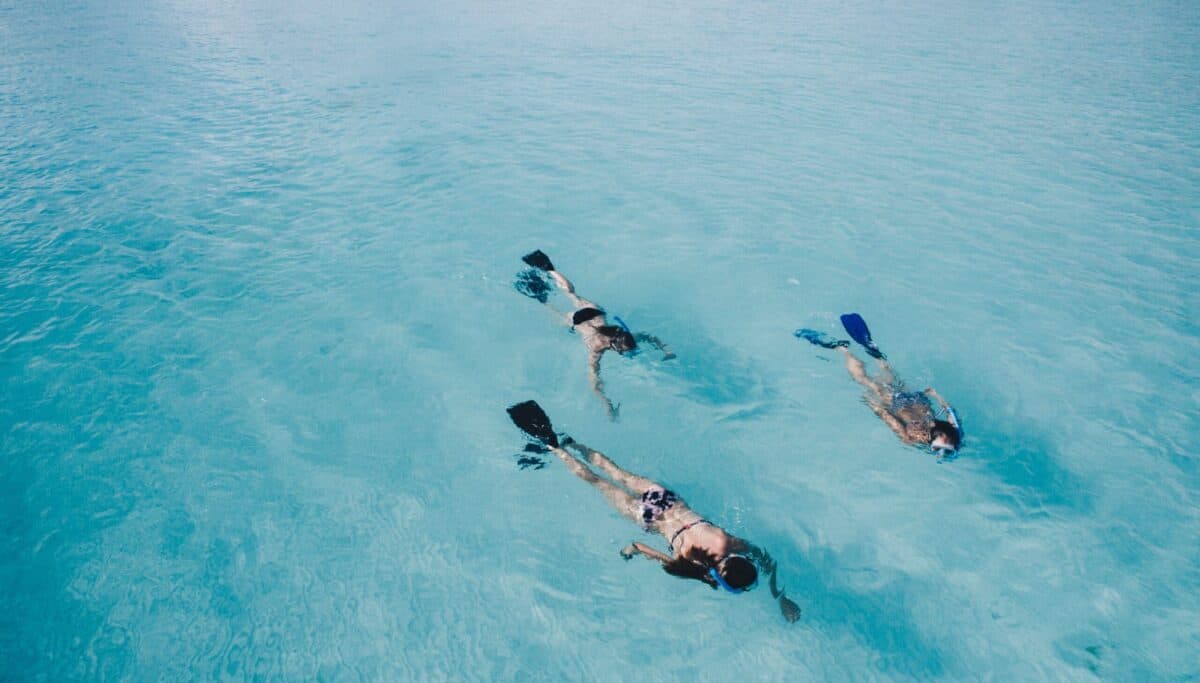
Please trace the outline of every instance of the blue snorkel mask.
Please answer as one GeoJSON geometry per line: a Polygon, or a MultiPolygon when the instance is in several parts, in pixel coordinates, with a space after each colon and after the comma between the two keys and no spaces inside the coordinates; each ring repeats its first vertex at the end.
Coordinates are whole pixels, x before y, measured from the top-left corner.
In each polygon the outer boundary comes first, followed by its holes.
{"type": "Polygon", "coordinates": [[[932,453],[936,456],[939,461],[946,460],[952,460],[957,457],[958,451],[955,449],[948,447],[931,448],[932,453]]]}
{"type": "Polygon", "coordinates": [[[625,322],[618,316],[614,314],[611,317],[624,332],[629,335],[630,338],[635,340],[635,345],[631,348],[621,354],[630,357],[637,355],[640,350],[636,344],[636,338],[625,322]]]}
{"type": "MultiPolygon", "coordinates": [[[[731,586],[727,583],[717,570],[716,566],[709,567],[709,575],[716,581],[718,585],[726,591],[733,594],[738,594],[748,592],[757,586],[757,579],[747,587],[739,589],[731,586]]],[[[736,556],[741,557],[740,555],[731,554],[722,559],[721,562],[730,557],[736,556]]]]}

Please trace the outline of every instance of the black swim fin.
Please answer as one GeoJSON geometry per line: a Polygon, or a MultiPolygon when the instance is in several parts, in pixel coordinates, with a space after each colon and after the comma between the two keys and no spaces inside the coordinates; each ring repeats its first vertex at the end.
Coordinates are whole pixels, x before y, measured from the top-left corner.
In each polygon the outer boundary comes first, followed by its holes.
{"type": "Polygon", "coordinates": [[[536,250],[522,257],[522,261],[532,267],[546,271],[551,271],[555,270],[554,266],[548,256],[540,250],[536,250]]]}
{"type": "Polygon", "coordinates": [[[872,339],[870,332],[863,318],[858,313],[848,313],[840,317],[843,326],[852,339],[862,345],[868,354],[877,359],[886,360],[886,356],[882,353],[872,339]]]}
{"type": "Polygon", "coordinates": [[[849,346],[850,341],[842,339],[837,339],[825,333],[816,330],[805,328],[795,330],[794,335],[798,338],[804,339],[815,345],[828,349],[832,349],[849,346]]]}
{"type": "Polygon", "coordinates": [[[559,447],[558,438],[553,429],[550,420],[541,407],[533,399],[508,407],[507,411],[513,422],[525,433],[550,447],[559,447]]]}

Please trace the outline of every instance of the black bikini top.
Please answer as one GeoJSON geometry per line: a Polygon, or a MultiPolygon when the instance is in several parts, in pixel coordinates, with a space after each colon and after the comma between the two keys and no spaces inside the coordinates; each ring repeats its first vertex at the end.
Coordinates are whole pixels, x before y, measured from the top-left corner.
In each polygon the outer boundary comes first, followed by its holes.
{"type": "Polygon", "coordinates": [[[693,527],[702,524],[709,524],[711,523],[704,519],[698,519],[679,528],[672,536],[669,541],[669,546],[673,551],[675,548],[675,542],[681,534],[693,527]]]}

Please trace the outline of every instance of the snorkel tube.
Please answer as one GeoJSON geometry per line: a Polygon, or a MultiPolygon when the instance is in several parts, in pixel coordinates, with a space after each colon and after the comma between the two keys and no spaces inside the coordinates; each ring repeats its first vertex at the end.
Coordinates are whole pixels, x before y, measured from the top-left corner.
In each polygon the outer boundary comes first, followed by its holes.
{"type": "Polygon", "coordinates": [[[957,432],[958,440],[960,447],[964,434],[957,414],[952,406],[948,406],[946,411],[949,422],[953,425],[957,432]]]}
{"type": "Polygon", "coordinates": [[[712,567],[708,570],[710,575],[718,584],[722,588],[726,591],[733,594],[739,594],[744,592],[748,589],[736,589],[730,586],[717,571],[716,567],[712,567]]]}
{"type": "Polygon", "coordinates": [[[624,321],[618,316],[614,314],[612,317],[621,329],[631,336],[634,336],[630,329],[624,321]]]}
{"type": "Polygon", "coordinates": [[[616,322],[618,327],[622,329],[632,339],[634,339],[635,346],[622,354],[631,357],[637,355],[640,350],[636,344],[636,338],[626,323],[618,316],[614,314],[610,317],[616,322]]]}
{"type": "Polygon", "coordinates": [[[742,588],[734,588],[728,583],[718,571],[717,567],[721,566],[724,561],[734,557],[744,561],[748,561],[746,557],[737,553],[732,553],[725,556],[714,565],[709,567],[709,574],[721,588],[730,593],[735,594],[745,593],[756,587],[758,583],[756,573],[750,584],[742,588]]]}

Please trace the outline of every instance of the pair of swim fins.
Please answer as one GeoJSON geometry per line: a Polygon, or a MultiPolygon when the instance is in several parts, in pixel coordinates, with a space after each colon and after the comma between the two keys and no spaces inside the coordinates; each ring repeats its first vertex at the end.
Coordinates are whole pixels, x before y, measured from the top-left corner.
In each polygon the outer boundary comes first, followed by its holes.
{"type": "MultiPolygon", "coordinates": [[[[536,401],[529,400],[508,407],[507,412],[514,423],[529,436],[547,447],[559,447],[560,442],[548,416],[536,401]]],[[[536,271],[549,272],[555,270],[553,263],[546,254],[539,249],[523,256],[521,260],[535,270],[527,271],[518,278],[517,287],[520,292],[546,303],[549,286],[536,271]]]]}
{"type": "MultiPolygon", "coordinates": [[[[864,319],[858,313],[848,313],[839,317],[845,330],[853,340],[863,346],[869,356],[886,361],[886,356],[881,352],[873,340],[864,319]]],[[[813,329],[803,328],[795,331],[795,336],[806,340],[815,345],[831,349],[848,346],[850,341],[835,338],[825,333],[813,329]]]]}

